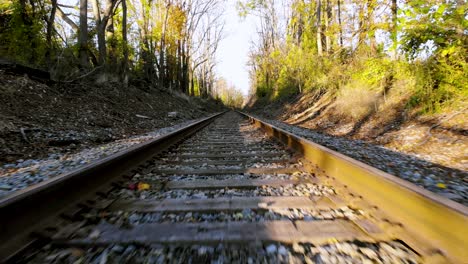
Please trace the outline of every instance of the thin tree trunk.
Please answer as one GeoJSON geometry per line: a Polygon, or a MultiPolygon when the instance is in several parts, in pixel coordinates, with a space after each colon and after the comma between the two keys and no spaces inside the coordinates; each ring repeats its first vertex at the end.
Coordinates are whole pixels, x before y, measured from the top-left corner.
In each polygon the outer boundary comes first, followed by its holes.
{"type": "Polygon", "coordinates": [[[199,92],[200,96],[204,98],[208,97],[207,96],[208,77],[206,76],[208,75],[207,70],[205,65],[203,65],[202,68],[202,87],[200,87],[199,92]]]}
{"type": "Polygon", "coordinates": [[[182,57],[183,59],[182,50],[181,41],[179,40],[177,40],[177,52],[178,54],[176,60],[177,68],[176,66],[177,76],[176,82],[177,84],[177,89],[182,90],[182,81],[183,77],[182,72],[182,57]]]}
{"type": "Polygon", "coordinates": [[[325,35],[326,51],[329,55],[332,50],[332,45],[330,28],[331,24],[332,16],[330,0],[327,0],[326,4],[325,21],[325,29],[326,27],[325,35]]]}
{"type": "Polygon", "coordinates": [[[375,0],[368,0],[367,3],[367,13],[366,24],[367,24],[366,28],[368,31],[368,37],[370,45],[370,48],[372,53],[376,53],[377,49],[377,45],[375,33],[375,26],[373,21],[374,11],[376,7],[376,5],[375,0]]]}
{"type": "Polygon", "coordinates": [[[195,96],[194,78],[194,74],[193,70],[190,70],[189,73],[190,87],[190,91],[189,95],[191,96],[195,96]]]}
{"type": "Polygon", "coordinates": [[[80,18],[79,37],[78,41],[79,45],[79,51],[80,63],[83,68],[87,68],[89,66],[88,62],[87,45],[88,37],[87,10],[87,0],[80,0],[80,18]]]}
{"type": "Polygon", "coordinates": [[[35,32],[32,31],[33,21],[33,20],[35,16],[35,11],[34,2],[30,3],[32,11],[33,12],[29,12],[28,13],[26,0],[20,0],[20,11],[22,23],[24,27],[27,40],[29,47],[30,52],[30,56],[28,56],[27,61],[32,64],[35,64],[37,56],[36,55],[36,39],[35,32]]]}
{"type": "Polygon", "coordinates": [[[152,77],[154,72],[153,63],[153,58],[151,54],[151,49],[150,44],[148,39],[149,33],[149,12],[146,7],[144,1],[140,1],[141,5],[140,7],[142,11],[141,14],[140,31],[139,29],[140,38],[140,42],[141,58],[143,65],[143,69],[144,77],[147,81],[151,82],[153,81],[152,77]]]}
{"type": "Polygon", "coordinates": [[[93,11],[95,19],[98,42],[98,44],[99,58],[98,56],[99,65],[104,65],[106,57],[106,53],[105,30],[105,25],[103,25],[103,21],[101,19],[100,9],[99,4],[97,0],[90,0],[92,1],[93,11]]]}
{"type": "Polygon", "coordinates": [[[48,67],[50,70],[52,63],[52,58],[51,60],[53,46],[52,41],[52,35],[54,30],[54,26],[55,18],[57,7],[57,0],[51,0],[51,3],[52,7],[50,16],[48,19],[47,24],[47,28],[46,37],[47,47],[46,54],[45,54],[48,67]]]}
{"type": "MultiPolygon", "coordinates": [[[[117,65],[117,57],[116,53],[117,47],[116,39],[114,37],[114,31],[115,33],[113,16],[111,13],[103,26],[105,27],[105,41],[109,44],[109,48],[106,52],[106,57],[105,59],[110,63],[107,63],[106,67],[114,66],[117,65]]],[[[106,7],[108,8],[114,4],[112,0],[107,0],[106,3],[106,7]]],[[[111,69],[107,69],[108,73],[111,69]]]]}
{"type": "Polygon", "coordinates": [[[164,61],[165,47],[165,41],[166,29],[168,20],[169,12],[169,5],[167,5],[164,20],[162,31],[162,33],[160,43],[159,71],[159,86],[162,90],[164,86],[165,74],[165,65],[166,65],[164,61]]]}
{"type": "Polygon", "coordinates": [[[316,18],[317,23],[316,28],[317,26],[317,45],[318,55],[321,56],[323,55],[322,38],[322,33],[321,14],[321,0],[316,0],[317,4],[317,8],[316,12],[317,20],[316,18]]]}
{"type": "Polygon", "coordinates": [[[398,20],[397,15],[398,11],[397,0],[392,0],[392,4],[391,8],[392,12],[392,28],[391,30],[392,48],[393,49],[392,56],[395,61],[397,57],[397,44],[398,46],[397,37],[397,33],[398,20]]]}
{"type": "Polygon", "coordinates": [[[360,2],[359,5],[358,9],[359,15],[358,14],[359,23],[358,42],[358,47],[364,43],[367,34],[365,13],[364,10],[366,5],[365,4],[365,3],[360,2]]]}
{"type": "Polygon", "coordinates": [[[106,43],[105,36],[105,29],[100,22],[98,26],[97,24],[97,36],[98,40],[99,62],[100,65],[104,65],[106,61],[107,53],[106,43]]]}
{"type": "Polygon", "coordinates": [[[340,47],[343,47],[343,32],[341,16],[341,0],[337,0],[337,8],[338,6],[337,14],[338,14],[339,38],[340,47]]]}
{"type": "Polygon", "coordinates": [[[189,72],[188,65],[189,60],[188,57],[188,53],[187,55],[185,40],[182,44],[182,88],[182,92],[189,94],[189,76],[188,70],[189,72]]]}
{"type": "Polygon", "coordinates": [[[184,87],[184,91],[188,96],[190,93],[190,85],[191,81],[190,70],[191,72],[190,65],[190,57],[189,44],[190,40],[187,40],[184,44],[184,67],[183,65],[184,79],[185,82],[184,87]]]}
{"type": "Polygon", "coordinates": [[[124,87],[128,87],[128,78],[127,74],[128,68],[128,59],[129,53],[128,49],[127,28],[127,7],[126,0],[122,0],[122,36],[123,54],[122,69],[123,83],[124,87]]]}

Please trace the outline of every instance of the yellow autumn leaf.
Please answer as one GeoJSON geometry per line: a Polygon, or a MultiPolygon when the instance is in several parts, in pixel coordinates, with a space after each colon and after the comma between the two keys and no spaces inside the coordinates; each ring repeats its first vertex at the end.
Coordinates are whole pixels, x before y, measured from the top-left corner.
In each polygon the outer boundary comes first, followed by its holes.
{"type": "Polygon", "coordinates": [[[150,185],[146,183],[138,183],[137,189],[141,191],[142,190],[148,190],[150,187],[150,185]]]}

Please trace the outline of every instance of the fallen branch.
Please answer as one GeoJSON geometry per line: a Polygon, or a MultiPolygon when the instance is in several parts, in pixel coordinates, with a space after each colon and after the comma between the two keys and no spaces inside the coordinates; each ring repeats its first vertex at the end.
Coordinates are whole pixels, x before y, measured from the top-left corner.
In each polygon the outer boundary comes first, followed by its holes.
{"type": "Polygon", "coordinates": [[[138,114],[135,115],[135,116],[140,118],[147,119],[152,119],[150,117],[138,114]]]}
{"type": "Polygon", "coordinates": [[[25,132],[25,128],[20,128],[20,132],[22,136],[24,141],[30,143],[30,142],[27,137],[25,132]]]}

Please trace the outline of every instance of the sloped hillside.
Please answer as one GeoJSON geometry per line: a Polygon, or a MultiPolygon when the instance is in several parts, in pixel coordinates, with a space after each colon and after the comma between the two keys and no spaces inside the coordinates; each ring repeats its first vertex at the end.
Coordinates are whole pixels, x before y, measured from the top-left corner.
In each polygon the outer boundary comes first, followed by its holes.
{"type": "Polygon", "coordinates": [[[93,84],[81,83],[60,83],[49,86],[21,75],[8,74],[0,71],[0,164],[7,162],[12,162],[19,159],[40,158],[52,153],[78,150],[86,146],[99,144],[169,126],[188,120],[197,118],[222,109],[222,104],[218,102],[190,97],[176,92],[164,91],[142,85],[137,86],[131,85],[125,89],[118,83],[108,83],[97,87],[93,84]]]}
{"type": "Polygon", "coordinates": [[[428,115],[421,114],[417,109],[410,110],[406,108],[408,98],[402,90],[391,90],[384,96],[377,96],[355,93],[343,95],[334,95],[327,93],[311,92],[270,103],[252,99],[247,106],[247,110],[265,117],[279,120],[292,125],[310,129],[323,133],[335,136],[362,140],[387,147],[393,150],[412,155],[448,167],[464,170],[468,170],[468,122],[467,107],[443,113],[428,115]]]}

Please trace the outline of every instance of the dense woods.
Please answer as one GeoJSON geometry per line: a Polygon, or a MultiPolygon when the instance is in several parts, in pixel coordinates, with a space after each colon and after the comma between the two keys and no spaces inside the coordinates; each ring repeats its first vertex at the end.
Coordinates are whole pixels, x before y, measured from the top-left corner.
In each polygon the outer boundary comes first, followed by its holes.
{"type": "Polygon", "coordinates": [[[252,48],[250,61],[253,98],[258,101],[273,101],[303,92],[315,92],[320,96],[326,93],[334,97],[337,103],[341,103],[343,111],[353,115],[360,116],[369,110],[358,111],[364,105],[377,103],[373,98],[381,98],[390,92],[399,93],[407,108],[417,109],[422,113],[435,113],[449,109],[462,108],[468,94],[468,38],[467,1],[459,0],[412,0],[408,1],[386,0],[294,0],[290,1],[270,0],[245,0],[238,3],[240,15],[256,15],[260,21],[258,43],[252,48]]]}
{"type": "MultiPolygon", "coordinates": [[[[379,98],[391,91],[404,92],[406,108],[417,108],[426,113],[435,113],[450,108],[460,108],[467,96],[468,66],[467,0],[413,0],[409,1],[387,0],[243,0],[237,2],[241,16],[252,15],[259,17],[258,38],[251,50],[250,58],[252,95],[261,101],[273,101],[296,94],[312,91],[332,94],[346,108],[373,103],[369,98],[379,98]]],[[[124,88],[131,81],[147,86],[179,91],[189,95],[224,98],[231,105],[241,105],[240,93],[215,76],[216,52],[223,35],[226,0],[5,0],[0,3],[0,56],[26,65],[47,70],[55,80],[67,82],[85,79],[103,83],[109,81],[121,83],[124,88]]]]}
{"type": "Polygon", "coordinates": [[[120,82],[124,88],[130,81],[142,83],[147,87],[181,91],[186,94],[207,97],[213,94],[215,60],[214,56],[223,34],[223,0],[18,0],[8,0],[0,2],[0,56],[9,60],[49,71],[53,79],[65,82],[91,78],[99,83],[120,82]]]}

